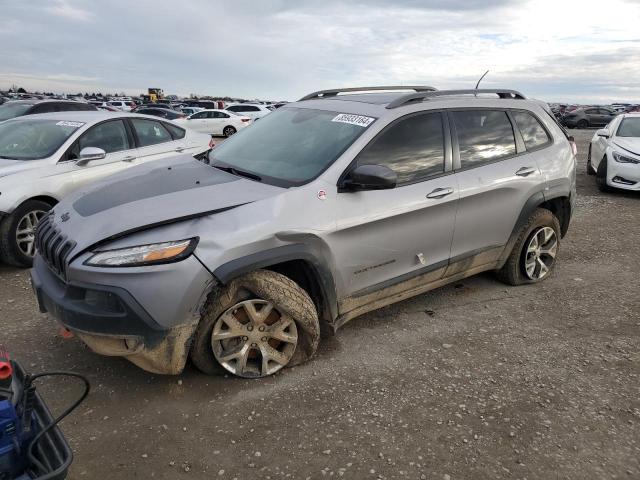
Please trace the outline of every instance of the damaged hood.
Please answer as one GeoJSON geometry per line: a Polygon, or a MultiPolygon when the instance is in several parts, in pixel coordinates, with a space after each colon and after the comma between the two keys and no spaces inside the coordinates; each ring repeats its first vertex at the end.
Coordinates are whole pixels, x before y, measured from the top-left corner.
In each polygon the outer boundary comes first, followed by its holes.
{"type": "Polygon", "coordinates": [[[134,167],[106,179],[81,192],[69,196],[55,207],[52,220],[56,227],[69,239],[76,243],[72,253],[72,257],[98,243],[110,240],[153,227],[217,213],[282,193],[281,188],[245,179],[201,163],[189,155],[185,155],[134,167]]]}
{"type": "Polygon", "coordinates": [[[620,137],[616,136],[613,143],[617,146],[628,152],[638,155],[640,155],[640,137],[620,137]]]}

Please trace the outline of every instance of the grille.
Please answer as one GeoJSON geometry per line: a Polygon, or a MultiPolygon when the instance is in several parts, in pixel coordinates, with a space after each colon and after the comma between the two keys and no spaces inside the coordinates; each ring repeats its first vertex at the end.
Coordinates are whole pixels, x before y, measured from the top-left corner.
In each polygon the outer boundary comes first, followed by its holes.
{"type": "Polygon", "coordinates": [[[74,241],[70,240],[57,229],[53,222],[54,214],[48,214],[39,221],[36,232],[36,247],[39,253],[54,273],[61,277],[65,278],[68,257],[76,244],[74,241]]]}

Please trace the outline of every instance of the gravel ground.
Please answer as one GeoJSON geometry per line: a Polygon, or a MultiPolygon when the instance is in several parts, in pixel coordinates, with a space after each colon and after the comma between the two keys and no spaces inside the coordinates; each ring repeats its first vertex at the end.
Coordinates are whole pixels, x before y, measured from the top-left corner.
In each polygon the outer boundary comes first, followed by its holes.
{"type": "MultiPolygon", "coordinates": [[[[71,369],[88,375],[94,386],[91,396],[62,426],[76,454],[70,478],[108,478],[213,479],[317,479],[325,477],[407,479],[581,479],[640,478],[640,258],[636,249],[640,241],[640,195],[599,193],[585,171],[587,144],[594,131],[574,131],[579,147],[577,214],[562,245],[555,274],[542,284],[515,288],[503,285],[487,273],[360,317],[321,344],[319,355],[309,363],[260,381],[206,376],[189,367],[180,378],[149,375],[122,359],[98,357],[75,340],[61,340],[54,323],[38,312],[26,272],[0,266],[0,315],[3,341],[29,370],[71,369]]],[[[70,381],[40,386],[53,409],[61,409],[79,392],[70,381]]]]}

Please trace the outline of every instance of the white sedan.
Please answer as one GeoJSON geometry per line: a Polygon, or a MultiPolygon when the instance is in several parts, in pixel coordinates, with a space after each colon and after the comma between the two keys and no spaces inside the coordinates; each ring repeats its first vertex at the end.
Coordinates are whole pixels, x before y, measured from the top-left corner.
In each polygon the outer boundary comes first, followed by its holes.
{"type": "Polygon", "coordinates": [[[66,195],[112,174],[140,164],[162,159],[182,153],[199,155],[213,147],[210,136],[187,130],[167,121],[155,117],[119,112],[87,111],[66,112],[28,115],[0,122],[0,261],[19,266],[30,266],[35,252],[34,231],[40,218],[66,195]]]}
{"type": "Polygon", "coordinates": [[[195,131],[212,135],[229,137],[250,124],[252,119],[247,116],[241,116],[227,111],[215,109],[206,109],[193,114],[183,119],[177,119],[173,122],[195,131]]]}
{"type": "Polygon", "coordinates": [[[607,191],[613,188],[629,190],[640,191],[640,114],[636,113],[620,114],[604,128],[596,131],[591,141],[589,148],[587,163],[587,173],[596,176],[596,181],[600,190],[607,191]]]}

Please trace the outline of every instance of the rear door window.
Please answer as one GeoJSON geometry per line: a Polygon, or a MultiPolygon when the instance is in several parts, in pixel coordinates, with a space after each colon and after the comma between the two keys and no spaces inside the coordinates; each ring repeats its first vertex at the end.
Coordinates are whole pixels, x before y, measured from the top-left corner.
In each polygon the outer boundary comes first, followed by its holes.
{"type": "Polygon", "coordinates": [[[441,113],[429,113],[411,116],[395,123],[370,143],[357,158],[357,165],[373,164],[386,166],[396,172],[399,185],[416,182],[438,174],[444,172],[444,135],[441,113]]]}
{"type": "Polygon", "coordinates": [[[516,144],[512,125],[505,111],[481,110],[471,110],[467,111],[455,111],[451,113],[455,126],[458,140],[461,168],[469,168],[481,165],[512,156],[516,154],[516,144]]]}
{"type": "Polygon", "coordinates": [[[513,112],[513,117],[522,136],[527,150],[539,148],[549,143],[550,139],[546,131],[540,123],[534,116],[527,112],[513,112]]]}
{"type": "Polygon", "coordinates": [[[143,119],[131,119],[134,130],[137,136],[140,147],[144,147],[169,142],[173,140],[171,135],[163,125],[161,122],[143,119]]]}

